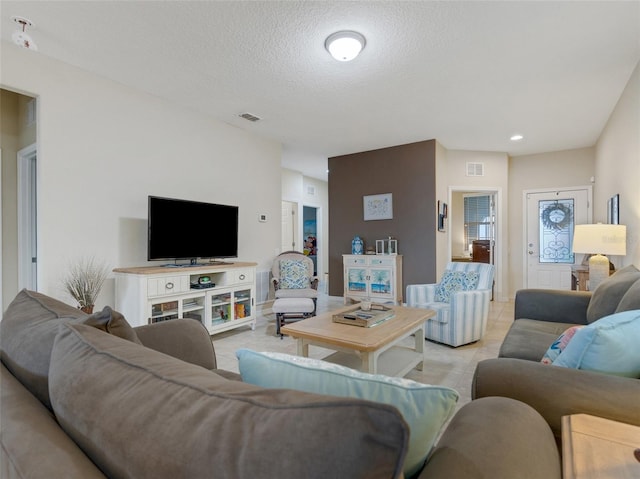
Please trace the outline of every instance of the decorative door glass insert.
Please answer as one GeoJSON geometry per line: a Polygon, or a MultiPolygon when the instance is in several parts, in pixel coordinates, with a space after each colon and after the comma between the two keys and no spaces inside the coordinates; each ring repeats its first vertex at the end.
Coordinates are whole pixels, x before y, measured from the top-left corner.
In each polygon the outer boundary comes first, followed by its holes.
{"type": "Polygon", "coordinates": [[[539,201],[539,230],[540,234],[539,245],[539,259],[540,263],[563,263],[574,264],[574,255],[572,249],[572,245],[574,226],[574,199],[563,199],[561,200],[551,200],[539,201]]]}

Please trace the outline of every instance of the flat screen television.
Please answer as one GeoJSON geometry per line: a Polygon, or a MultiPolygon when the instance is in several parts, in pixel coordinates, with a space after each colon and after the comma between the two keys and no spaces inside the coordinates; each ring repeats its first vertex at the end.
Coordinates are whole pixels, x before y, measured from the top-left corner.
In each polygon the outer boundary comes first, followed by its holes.
{"type": "Polygon", "coordinates": [[[238,251],[238,221],[239,207],[233,206],[153,196],[148,196],[148,253],[147,257],[148,261],[171,260],[190,260],[190,264],[198,264],[198,258],[212,259],[217,258],[236,258],[238,251]]]}

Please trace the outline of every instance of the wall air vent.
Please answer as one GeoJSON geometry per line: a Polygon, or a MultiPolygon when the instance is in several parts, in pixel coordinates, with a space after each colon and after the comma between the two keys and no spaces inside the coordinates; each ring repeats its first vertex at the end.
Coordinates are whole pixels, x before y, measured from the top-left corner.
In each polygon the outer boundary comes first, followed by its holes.
{"type": "Polygon", "coordinates": [[[484,176],[484,165],[483,163],[479,163],[467,162],[466,165],[466,176],[471,177],[484,176]]]}
{"type": "Polygon", "coordinates": [[[307,195],[314,196],[316,195],[315,187],[311,185],[307,185],[306,187],[306,191],[307,195]]]}
{"type": "Polygon", "coordinates": [[[244,119],[252,122],[256,122],[262,119],[250,113],[246,112],[239,115],[239,116],[244,119]]]}

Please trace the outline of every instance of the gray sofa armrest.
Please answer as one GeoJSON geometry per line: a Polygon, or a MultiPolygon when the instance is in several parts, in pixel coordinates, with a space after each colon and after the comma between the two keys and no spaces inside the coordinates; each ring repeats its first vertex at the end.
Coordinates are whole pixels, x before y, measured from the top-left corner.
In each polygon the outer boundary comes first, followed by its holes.
{"type": "Polygon", "coordinates": [[[192,319],[176,319],[133,328],[144,346],[169,355],[187,362],[201,366],[207,369],[215,369],[217,366],[215,352],[209,333],[201,323],[192,319]]]}
{"type": "Polygon", "coordinates": [[[454,478],[477,479],[512,479],[516,478],[537,479],[561,479],[561,462],[555,440],[550,428],[540,414],[525,404],[508,398],[492,397],[470,402],[463,406],[453,418],[430,455],[418,479],[449,479],[454,478]]]}
{"type": "Polygon", "coordinates": [[[525,360],[509,358],[486,359],[478,363],[474,376],[472,388],[473,399],[491,396],[499,396],[512,398],[530,405],[543,416],[557,437],[561,436],[561,416],[584,413],[640,426],[640,380],[593,372],[553,366],[525,360]]]}
{"type": "Polygon", "coordinates": [[[578,324],[587,324],[586,314],[592,292],[557,290],[535,289],[524,289],[516,292],[515,301],[515,310],[514,319],[524,318],[545,321],[578,324]]]}

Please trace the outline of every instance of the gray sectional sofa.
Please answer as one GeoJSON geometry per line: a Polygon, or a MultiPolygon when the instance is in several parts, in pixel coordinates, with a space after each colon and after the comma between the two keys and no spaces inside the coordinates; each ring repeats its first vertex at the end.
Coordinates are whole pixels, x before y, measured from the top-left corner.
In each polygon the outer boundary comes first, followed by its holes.
{"type": "MultiPolygon", "coordinates": [[[[216,355],[209,335],[197,320],[175,320],[132,329],[122,316],[108,308],[90,317],[45,295],[22,290],[8,308],[0,325],[1,390],[0,409],[0,478],[22,478],[221,478],[246,479],[275,478],[400,478],[410,429],[395,407],[362,400],[310,394],[291,390],[266,389],[243,383],[237,374],[216,369],[216,355]]],[[[466,404],[451,420],[418,478],[560,478],[560,459],[551,430],[540,415],[525,403],[505,398],[487,398],[466,404]]]]}
{"type": "Polygon", "coordinates": [[[563,291],[534,289],[518,291],[516,295],[514,321],[501,346],[499,358],[480,361],[475,371],[472,393],[474,399],[497,396],[511,398],[527,403],[539,412],[549,424],[558,439],[561,433],[561,417],[569,414],[585,413],[640,426],[640,379],[619,376],[584,370],[545,365],[540,362],[550,345],[567,329],[573,326],[591,324],[606,316],[625,311],[640,310],[640,271],[633,265],[620,270],[601,283],[594,292],[563,291]]]}

